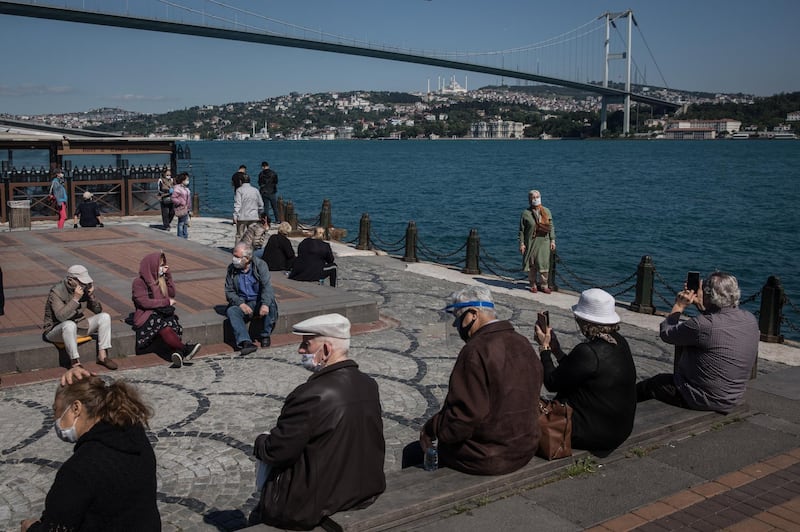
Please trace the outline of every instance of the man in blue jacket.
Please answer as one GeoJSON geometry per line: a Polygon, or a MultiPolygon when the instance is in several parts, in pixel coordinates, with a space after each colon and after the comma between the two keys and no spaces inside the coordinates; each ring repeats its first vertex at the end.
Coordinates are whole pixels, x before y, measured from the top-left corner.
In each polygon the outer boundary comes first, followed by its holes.
{"type": "Polygon", "coordinates": [[[249,355],[257,350],[250,335],[246,322],[257,316],[264,321],[260,339],[261,347],[268,347],[271,342],[271,333],[278,316],[278,310],[271,281],[271,276],[267,264],[259,258],[253,257],[253,248],[249,245],[240,241],[233,249],[232,263],[228,266],[225,284],[225,293],[228,305],[226,313],[233,329],[237,348],[242,355],[249,355]]]}

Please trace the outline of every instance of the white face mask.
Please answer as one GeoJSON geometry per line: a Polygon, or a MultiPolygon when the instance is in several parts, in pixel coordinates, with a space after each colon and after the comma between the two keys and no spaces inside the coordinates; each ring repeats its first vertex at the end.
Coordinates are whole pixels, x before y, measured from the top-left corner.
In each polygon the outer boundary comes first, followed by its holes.
{"type": "Polygon", "coordinates": [[[164,276],[166,272],[166,270],[164,266],[160,266],[158,270],[158,275],[160,276],[164,276]]]}
{"type": "Polygon", "coordinates": [[[531,205],[534,206],[540,206],[542,202],[541,203],[541,198],[535,198],[531,199],[531,205]]]}
{"type": "Polygon", "coordinates": [[[245,267],[244,258],[236,257],[234,256],[232,259],[232,265],[238,269],[242,269],[245,267]]]}
{"type": "Polygon", "coordinates": [[[55,421],[54,426],[57,435],[62,441],[70,443],[75,443],[78,438],[75,426],[76,420],[73,421],[73,426],[65,429],[61,429],[60,422],[62,418],[63,418],[67,411],[66,409],[61,417],[55,421]]]}
{"type": "Polygon", "coordinates": [[[323,369],[324,365],[321,361],[319,364],[315,363],[314,359],[317,354],[320,350],[324,348],[324,343],[316,352],[312,353],[306,353],[301,355],[302,357],[301,365],[306,369],[312,372],[317,372],[323,369]]]}

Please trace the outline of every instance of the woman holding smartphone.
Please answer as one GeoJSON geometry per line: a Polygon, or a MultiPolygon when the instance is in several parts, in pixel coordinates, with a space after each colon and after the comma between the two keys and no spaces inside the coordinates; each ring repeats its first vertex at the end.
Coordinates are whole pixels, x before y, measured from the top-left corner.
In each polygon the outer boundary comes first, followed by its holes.
{"type": "Polygon", "coordinates": [[[613,450],[626,440],[632,431],[636,407],[636,371],[628,343],[618,332],[620,319],[615,310],[615,301],[611,295],[600,289],[594,288],[582,292],[578,303],[572,307],[575,320],[586,340],[574,347],[568,355],[563,352],[551,327],[540,319],[536,326],[536,341],[541,347],[540,355],[544,370],[544,384],[547,390],[556,393],[556,399],[573,407],[571,447],[595,451],[613,450]],[[553,362],[554,355],[558,363],[553,362]]]}

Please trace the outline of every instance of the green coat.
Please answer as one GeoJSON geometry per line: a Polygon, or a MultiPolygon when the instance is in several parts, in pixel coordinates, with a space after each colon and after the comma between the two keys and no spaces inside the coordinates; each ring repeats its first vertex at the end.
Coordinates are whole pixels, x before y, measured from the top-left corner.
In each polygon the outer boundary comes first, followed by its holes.
{"type": "Polygon", "coordinates": [[[520,245],[524,244],[526,248],[523,258],[523,271],[530,271],[530,263],[532,255],[535,257],[541,271],[548,271],[550,260],[550,242],[555,240],[555,232],[553,219],[550,211],[547,207],[542,207],[550,220],[551,224],[550,230],[547,235],[539,237],[535,237],[535,230],[536,224],[532,210],[529,208],[523,211],[520,218],[518,238],[520,245]]]}

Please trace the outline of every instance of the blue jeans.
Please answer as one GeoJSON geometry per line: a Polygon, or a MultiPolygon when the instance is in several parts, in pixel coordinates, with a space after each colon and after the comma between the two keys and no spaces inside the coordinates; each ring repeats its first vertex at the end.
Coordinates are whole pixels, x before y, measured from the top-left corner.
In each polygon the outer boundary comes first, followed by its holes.
{"type": "Polygon", "coordinates": [[[188,226],[189,214],[187,213],[186,215],[178,217],[177,230],[177,236],[188,240],[188,232],[187,228],[188,226]]]}
{"type": "MultiPolygon", "coordinates": [[[[251,315],[246,315],[238,305],[232,305],[227,308],[226,314],[231,324],[234,334],[237,348],[242,346],[246,342],[252,342],[246,323],[258,315],[258,311],[261,305],[261,301],[248,301],[244,303],[254,311],[251,315]]],[[[270,336],[278,316],[278,308],[274,298],[269,304],[269,313],[263,317],[263,328],[261,334],[262,339],[270,336]]]]}
{"type": "Polygon", "coordinates": [[[273,217],[271,218],[271,222],[280,222],[278,215],[277,193],[272,194],[262,194],[262,198],[264,205],[263,212],[268,212],[267,206],[268,204],[271,206],[273,217]]]}

